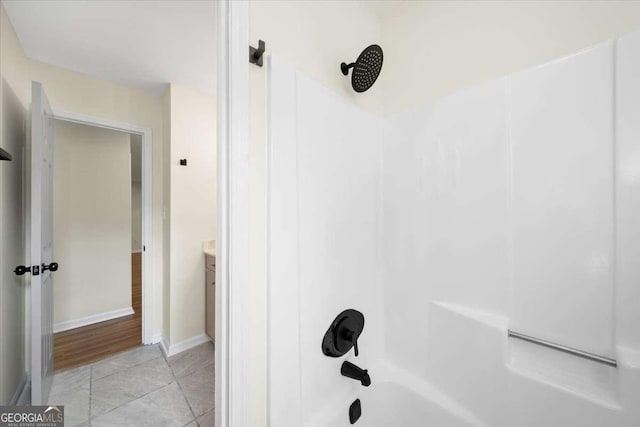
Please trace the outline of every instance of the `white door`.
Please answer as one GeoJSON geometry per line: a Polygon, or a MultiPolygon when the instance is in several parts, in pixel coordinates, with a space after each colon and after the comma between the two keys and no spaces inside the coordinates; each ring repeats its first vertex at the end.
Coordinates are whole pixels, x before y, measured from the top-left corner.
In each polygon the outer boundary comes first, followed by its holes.
{"type": "Polygon", "coordinates": [[[32,405],[41,405],[47,403],[53,371],[53,295],[52,290],[53,282],[52,271],[58,270],[53,258],[53,180],[54,134],[53,114],[41,84],[33,81],[32,88],[31,158],[31,219],[30,223],[31,249],[31,370],[32,405]]]}

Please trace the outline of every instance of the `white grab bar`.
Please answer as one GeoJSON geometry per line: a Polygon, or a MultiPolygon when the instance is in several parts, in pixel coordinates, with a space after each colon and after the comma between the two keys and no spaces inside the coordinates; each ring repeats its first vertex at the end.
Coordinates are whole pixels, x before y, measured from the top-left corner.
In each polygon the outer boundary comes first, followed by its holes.
{"type": "Polygon", "coordinates": [[[600,363],[616,368],[617,368],[617,361],[614,359],[573,348],[523,334],[508,329],[508,336],[514,338],[520,339],[531,343],[540,345],[569,354],[580,357],[600,363]]]}

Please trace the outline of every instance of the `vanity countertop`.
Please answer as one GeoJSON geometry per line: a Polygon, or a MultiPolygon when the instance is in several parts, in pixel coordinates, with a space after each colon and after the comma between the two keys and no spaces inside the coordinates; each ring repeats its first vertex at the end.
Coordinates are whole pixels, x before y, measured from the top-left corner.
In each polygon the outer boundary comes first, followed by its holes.
{"type": "Polygon", "coordinates": [[[215,258],[216,254],[216,249],[215,240],[211,240],[207,241],[203,241],[203,252],[207,255],[214,256],[215,258]]]}

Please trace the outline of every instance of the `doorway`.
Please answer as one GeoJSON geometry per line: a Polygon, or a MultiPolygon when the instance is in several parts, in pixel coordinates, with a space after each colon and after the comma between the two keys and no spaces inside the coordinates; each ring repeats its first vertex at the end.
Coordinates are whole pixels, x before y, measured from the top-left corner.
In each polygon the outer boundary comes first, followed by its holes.
{"type": "Polygon", "coordinates": [[[53,202],[53,243],[56,261],[61,267],[56,274],[56,283],[53,289],[54,370],[59,371],[90,363],[110,355],[142,345],[142,268],[141,161],[141,136],[104,128],[65,121],[54,120],[55,140],[53,202]]]}
{"type": "Polygon", "coordinates": [[[56,120],[54,124],[55,132],[53,206],[53,241],[56,262],[62,266],[56,273],[56,283],[53,289],[54,370],[58,371],[83,365],[142,344],[141,263],[142,254],[141,231],[141,141],[138,135],[82,124],[56,120]]]}

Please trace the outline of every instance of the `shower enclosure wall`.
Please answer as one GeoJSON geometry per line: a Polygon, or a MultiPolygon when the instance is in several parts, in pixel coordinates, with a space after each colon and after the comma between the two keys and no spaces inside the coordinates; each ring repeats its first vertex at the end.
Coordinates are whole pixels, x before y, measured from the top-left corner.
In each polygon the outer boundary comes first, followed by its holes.
{"type": "Polygon", "coordinates": [[[267,62],[269,87],[268,152],[269,421],[273,427],[349,426],[349,405],[360,398],[363,415],[355,425],[380,426],[640,426],[640,202],[640,33],[634,33],[537,67],[519,72],[385,118],[363,111],[272,55],[267,62]],[[336,315],[352,307],[366,316],[357,359],[352,351],[339,358],[326,357],[321,350],[322,337],[336,315]],[[340,367],[346,359],[369,371],[371,387],[340,375],[340,367]],[[509,337],[508,330],[562,346],[564,350],[509,337]]]}

